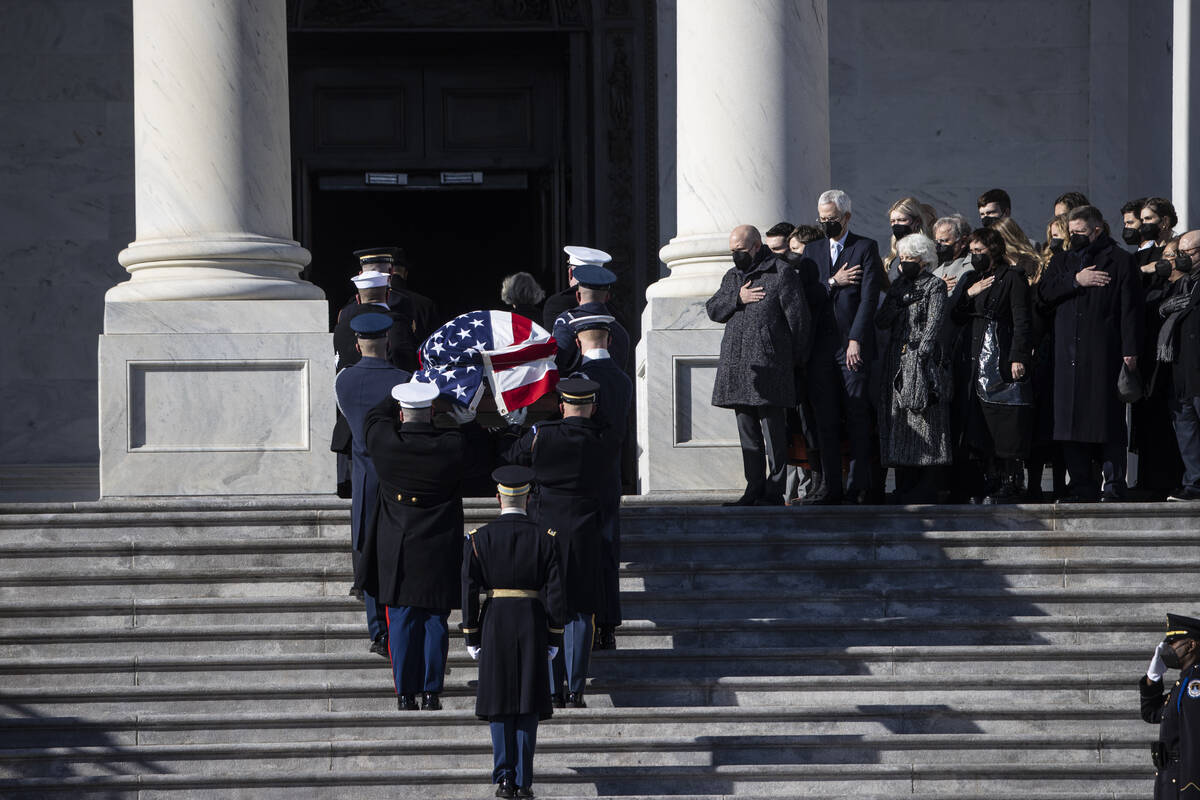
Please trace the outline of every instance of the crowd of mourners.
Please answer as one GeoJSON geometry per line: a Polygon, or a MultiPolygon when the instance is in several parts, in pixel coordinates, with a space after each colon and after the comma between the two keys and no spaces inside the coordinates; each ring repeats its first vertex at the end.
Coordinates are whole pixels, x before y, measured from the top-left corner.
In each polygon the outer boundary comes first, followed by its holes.
{"type": "Polygon", "coordinates": [[[1118,242],[1101,212],[1077,191],[1060,195],[1037,242],[1014,221],[1008,192],[994,188],[978,197],[978,227],[959,212],[943,216],[915,197],[899,198],[888,211],[892,235],[884,258],[876,241],[852,233],[851,199],[838,189],[818,197],[816,224],[779,223],[762,234],[751,225],[738,226],[729,237],[734,265],[706,306],[710,317],[725,326],[712,404],[735,410],[747,485],[736,505],[876,503],[988,503],[1123,500],[1200,500],[1200,292],[1195,267],[1200,260],[1200,229],[1176,235],[1177,212],[1167,197],[1137,198],[1124,204],[1118,242]],[[1136,465],[1134,486],[1127,485],[1127,465],[1136,465]],[[894,492],[887,493],[887,470],[894,470],[894,492]],[[1050,492],[1042,490],[1048,466],[1050,492]]]}

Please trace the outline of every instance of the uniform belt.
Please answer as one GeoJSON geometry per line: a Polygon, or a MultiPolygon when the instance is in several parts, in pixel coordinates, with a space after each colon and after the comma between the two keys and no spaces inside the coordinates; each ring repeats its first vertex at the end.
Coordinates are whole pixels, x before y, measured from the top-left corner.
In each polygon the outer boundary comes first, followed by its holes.
{"type": "Polygon", "coordinates": [[[517,598],[536,599],[540,597],[539,591],[524,589],[493,589],[486,593],[489,599],[517,598]]]}
{"type": "Polygon", "coordinates": [[[396,496],[396,501],[404,505],[421,506],[428,506],[437,505],[450,500],[452,496],[448,495],[430,495],[411,492],[404,490],[400,490],[396,496]]]}

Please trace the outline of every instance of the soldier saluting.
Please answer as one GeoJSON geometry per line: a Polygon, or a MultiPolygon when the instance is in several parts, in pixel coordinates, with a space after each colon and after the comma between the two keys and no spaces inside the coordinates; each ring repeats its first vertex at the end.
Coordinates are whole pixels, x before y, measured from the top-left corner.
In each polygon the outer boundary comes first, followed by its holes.
{"type": "Polygon", "coordinates": [[[1152,747],[1152,756],[1157,770],[1154,800],[1179,800],[1200,799],[1200,668],[1200,620],[1168,613],[1166,635],[1157,648],[1145,676],[1139,682],[1142,718],[1147,722],[1159,724],[1159,739],[1152,747]],[[1167,692],[1163,692],[1163,675],[1167,669],[1180,669],[1180,680],[1167,692]]]}
{"type": "Polygon", "coordinates": [[[496,797],[532,797],[532,767],[538,722],[553,714],[549,690],[549,660],[562,644],[563,594],[555,532],[535,524],[526,514],[526,504],[535,472],[527,467],[507,466],[493,471],[501,517],[468,534],[463,550],[461,575],[463,620],[461,628],[469,654],[480,662],[475,715],[490,722],[494,759],[492,782],[498,784],[496,797]],[[487,599],[480,607],[481,591],[487,599]]]}

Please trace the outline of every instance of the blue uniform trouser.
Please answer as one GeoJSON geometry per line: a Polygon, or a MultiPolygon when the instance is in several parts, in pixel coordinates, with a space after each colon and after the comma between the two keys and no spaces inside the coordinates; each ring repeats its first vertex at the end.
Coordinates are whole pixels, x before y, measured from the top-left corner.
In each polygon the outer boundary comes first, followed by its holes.
{"type": "Polygon", "coordinates": [[[584,691],[588,672],[593,633],[593,619],[591,614],[577,613],[567,617],[564,627],[563,644],[555,658],[550,661],[551,694],[559,692],[565,681],[568,692],[579,693],[584,691]]]}
{"type": "Polygon", "coordinates": [[[518,715],[507,715],[490,718],[490,728],[494,758],[493,783],[497,783],[503,778],[507,777],[519,787],[529,788],[532,784],[533,762],[538,722],[538,713],[529,713],[518,715]]]}
{"type": "Polygon", "coordinates": [[[389,639],[389,650],[397,695],[414,695],[424,692],[440,693],[443,689],[448,649],[448,610],[436,610],[413,607],[390,607],[386,608],[389,639]]]}
{"type": "Polygon", "coordinates": [[[386,633],[388,628],[385,610],[383,605],[378,603],[372,595],[364,590],[362,594],[370,638],[373,642],[379,635],[386,633]]]}

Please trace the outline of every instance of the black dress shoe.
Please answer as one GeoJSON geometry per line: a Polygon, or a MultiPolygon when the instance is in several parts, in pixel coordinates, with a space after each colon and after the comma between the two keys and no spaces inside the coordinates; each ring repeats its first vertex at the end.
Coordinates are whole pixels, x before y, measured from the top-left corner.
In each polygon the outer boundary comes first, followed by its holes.
{"type": "Polygon", "coordinates": [[[722,504],[725,507],[740,507],[753,506],[758,498],[758,495],[753,495],[745,494],[736,501],[726,502],[722,504]]]}
{"type": "Polygon", "coordinates": [[[375,638],[369,648],[369,652],[379,655],[385,658],[390,658],[387,633],[383,633],[375,638]]]}
{"type": "Polygon", "coordinates": [[[413,695],[402,695],[398,697],[398,709],[404,711],[417,710],[418,706],[413,695]]]}
{"type": "Polygon", "coordinates": [[[832,506],[841,505],[843,501],[843,497],[839,495],[832,495],[825,493],[818,493],[810,497],[806,497],[802,502],[802,505],[811,506],[832,506]]]}
{"type": "Polygon", "coordinates": [[[554,708],[565,708],[566,704],[566,696],[564,692],[562,691],[552,694],[552,703],[554,708]]]}
{"type": "Polygon", "coordinates": [[[531,787],[517,787],[516,797],[521,798],[534,798],[535,796],[532,791],[531,787]]]}
{"type": "Polygon", "coordinates": [[[496,789],[495,796],[499,798],[512,798],[516,797],[516,790],[511,779],[507,777],[503,777],[499,782],[496,789]]]}
{"type": "Polygon", "coordinates": [[[753,503],[754,506],[781,506],[785,505],[783,498],[781,496],[776,498],[758,498],[753,503]]]}
{"type": "Polygon", "coordinates": [[[567,703],[574,708],[587,708],[582,692],[570,692],[567,697],[567,703]]]}
{"type": "Polygon", "coordinates": [[[422,694],[421,707],[422,710],[440,710],[442,707],[438,693],[432,692],[425,692],[422,694]]]}
{"type": "Polygon", "coordinates": [[[363,593],[361,589],[352,586],[348,593],[348,595],[356,598],[357,600],[362,601],[363,599],[363,593]]]}
{"type": "Polygon", "coordinates": [[[593,650],[612,650],[616,649],[615,634],[615,626],[609,625],[599,625],[596,629],[593,644],[593,650]]]}

